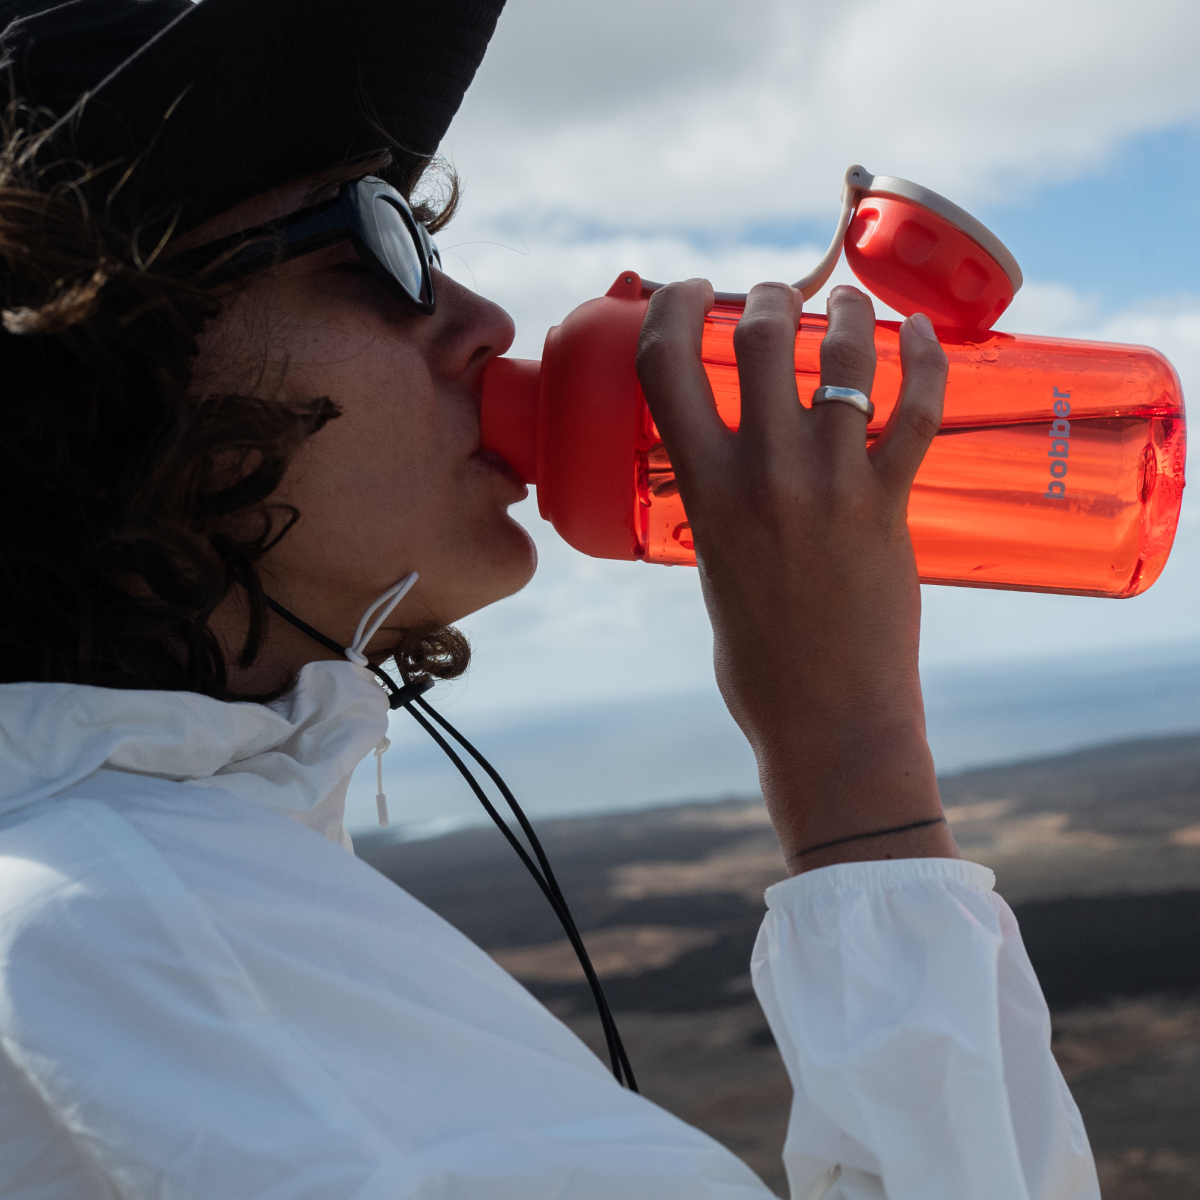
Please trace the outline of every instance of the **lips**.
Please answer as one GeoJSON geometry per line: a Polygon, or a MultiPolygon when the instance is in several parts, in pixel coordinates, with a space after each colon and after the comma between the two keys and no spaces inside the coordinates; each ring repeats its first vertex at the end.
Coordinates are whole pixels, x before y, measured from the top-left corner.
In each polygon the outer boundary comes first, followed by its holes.
{"type": "Polygon", "coordinates": [[[521,490],[523,497],[528,495],[528,488],[514,469],[506,460],[492,450],[481,447],[473,453],[472,457],[480,461],[488,467],[506,476],[515,486],[521,490]]]}

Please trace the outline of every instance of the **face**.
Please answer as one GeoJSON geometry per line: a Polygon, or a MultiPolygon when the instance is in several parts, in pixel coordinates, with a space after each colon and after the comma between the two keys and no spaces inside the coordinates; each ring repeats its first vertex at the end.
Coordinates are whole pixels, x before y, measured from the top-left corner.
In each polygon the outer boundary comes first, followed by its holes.
{"type": "MultiPolygon", "coordinates": [[[[479,399],[484,366],[512,344],[513,323],[501,309],[439,273],[435,275],[436,314],[427,316],[393,296],[367,271],[348,241],[296,258],[256,277],[205,333],[195,375],[196,387],[208,392],[231,392],[300,401],[328,395],[342,412],[300,450],[274,500],[296,506],[301,519],[260,565],[267,593],[334,640],[348,645],[361,614],[384,590],[413,570],[420,578],[372,645],[386,646],[389,631],[427,623],[447,624],[520,589],[532,575],[537,560],[529,536],[506,513],[527,491],[504,464],[480,447],[479,399]]],[[[194,245],[299,209],[314,200],[303,183],[263,201],[251,202],[189,237],[194,245]]],[[[297,661],[331,655],[307,639],[273,625],[267,658],[295,670],[297,661]]],[[[239,597],[232,597],[216,623],[236,646],[239,597]]]]}

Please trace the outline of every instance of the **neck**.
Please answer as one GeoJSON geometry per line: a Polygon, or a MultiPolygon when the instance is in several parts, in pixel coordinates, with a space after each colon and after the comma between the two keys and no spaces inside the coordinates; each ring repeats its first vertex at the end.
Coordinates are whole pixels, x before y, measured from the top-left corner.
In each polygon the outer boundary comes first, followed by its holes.
{"type": "MultiPolygon", "coordinates": [[[[252,665],[244,666],[225,649],[231,690],[265,694],[285,688],[302,666],[318,659],[345,659],[360,666],[373,668],[366,655],[366,649],[394,610],[417,581],[417,572],[411,572],[388,588],[368,605],[356,624],[352,637],[344,643],[316,627],[269,595],[265,596],[267,608],[267,627],[263,646],[252,665]],[[235,683],[234,670],[242,682],[235,683]]],[[[249,604],[245,593],[239,590],[240,610],[230,610],[229,617],[242,632],[249,627],[249,604]]]]}
{"type": "Polygon", "coordinates": [[[239,662],[249,626],[249,606],[245,593],[238,588],[232,590],[210,618],[209,624],[224,652],[229,690],[235,694],[268,695],[286,690],[302,667],[311,662],[338,660],[345,656],[314,640],[268,609],[265,615],[265,629],[258,653],[251,664],[243,665],[239,662]]]}

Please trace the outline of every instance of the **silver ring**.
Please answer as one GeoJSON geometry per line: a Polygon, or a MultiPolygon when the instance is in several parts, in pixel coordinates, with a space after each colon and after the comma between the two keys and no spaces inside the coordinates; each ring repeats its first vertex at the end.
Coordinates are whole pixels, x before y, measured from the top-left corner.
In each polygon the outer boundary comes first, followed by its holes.
{"type": "Polygon", "coordinates": [[[819,404],[831,402],[841,402],[853,406],[865,415],[869,421],[873,418],[876,408],[866,394],[859,390],[850,388],[825,386],[821,386],[814,391],[812,398],[812,403],[814,407],[819,404]]]}

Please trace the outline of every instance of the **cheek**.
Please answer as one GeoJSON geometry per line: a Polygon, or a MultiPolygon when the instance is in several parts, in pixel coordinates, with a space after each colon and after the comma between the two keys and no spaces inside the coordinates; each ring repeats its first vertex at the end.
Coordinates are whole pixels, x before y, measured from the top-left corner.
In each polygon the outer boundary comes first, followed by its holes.
{"type": "Polygon", "coordinates": [[[395,553],[424,560],[434,547],[444,545],[462,519],[460,509],[472,490],[463,486],[478,433],[470,405],[441,395],[417,347],[391,345],[386,354],[365,353],[291,374],[288,392],[296,398],[329,395],[343,413],[317,434],[299,457],[284,489],[303,515],[295,550],[329,559],[365,555],[388,559],[395,553]]]}
{"type": "Polygon", "coordinates": [[[309,395],[322,394],[332,397],[342,414],[312,439],[308,461],[300,476],[309,491],[326,506],[330,505],[345,518],[353,515],[360,521],[413,505],[437,486],[446,469],[450,441],[428,377],[423,371],[394,369],[386,372],[363,370],[361,362],[355,370],[318,373],[325,378],[308,379],[309,395]]]}

